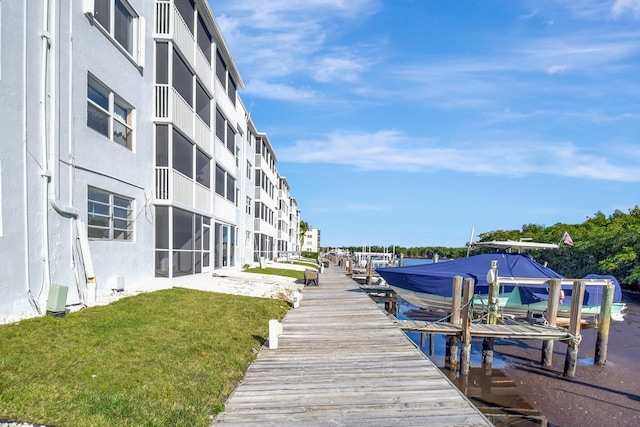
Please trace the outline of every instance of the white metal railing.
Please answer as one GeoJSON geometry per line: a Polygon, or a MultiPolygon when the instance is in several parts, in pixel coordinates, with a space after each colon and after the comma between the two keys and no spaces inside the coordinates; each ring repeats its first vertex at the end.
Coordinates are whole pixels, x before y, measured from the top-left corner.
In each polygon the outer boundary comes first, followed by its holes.
{"type": "Polygon", "coordinates": [[[193,117],[195,113],[191,107],[182,97],[175,88],[172,88],[172,107],[173,107],[171,120],[181,128],[190,138],[194,139],[194,122],[193,117]]]}
{"type": "Polygon", "coordinates": [[[187,25],[176,7],[174,6],[172,15],[174,24],[173,32],[174,36],[173,39],[176,44],[184,55],[187,60],[190,64],[194,64],[194,49],[195,41],[193,36],[187,25]]]}
{"type": "Polygon", "coordinates": [[[198,113],[194,114],[195,118],[195,142],[208,153],[211,154],[211,139],[212,133],[210,127],[202,120],[198,113]]]}
{"type": "Polygon", "coordinates": [[[195,185],[195,208],[204,211],[211,212],[211,189],[208,188],[196,182],[195,185]]]}
{"type": "Polygon", "coordinates": [[[195,45],[195,64],[196,72],[209,90],[213,93],[212,81],[212,77],[213,73],[211,65],[197,43],[195,45]]]}
{"type": "Polygon", "coordinates": [[[156,200],[162,200],[178,202],[186,206],[208,212],[211,212],[212,191],[205,186],[192,180],[181,173],[168,167],[156,167],[155,170],[156,179],[155,184],[155,196],[156,200]]]}
{"type": "Polygon", "coordinates": [[[169,177],[169,167],[156,167],[155,192],[155,198],[158,200],[171,200],[171,187],[169,177]]]}
{"type": "Polygon", "coordinates": [[[166,119],[170,118],[170,114],[169,89],[169,85],[165,85],[155,84],[155,117],[158,118],[166,119]]]}
{"type": "MultiPolygon", "coordinates": [[[[515,284],[523,286],[529,285],[534,286],[548,286],[547,282],[554,278],[532,278],[516,277],[498,276],[496,280],[499,285],[508,284],[515,284]]],[[[575,281],[580,281],[584,282],[586,286],[608,286],[614,283],[608,279],[593,279],[561,278],[561,285],[566,286],[572,286],[575,281]]]]}
{"type": "Polygon", "coordinates": [[[173,170],[173,201],[178,202],[190,207],[193,207],[194,197],[194,193],[193,189],[194,181],[193,181],[177,171],[173,170]]]}
{"type": "Polygon", "coordinates": [[[155,33],[158,34],[170,36],[171,34],[171,26],[170,17],[171,5],[169,1],[156,1],[155,16],[155,33]]]}

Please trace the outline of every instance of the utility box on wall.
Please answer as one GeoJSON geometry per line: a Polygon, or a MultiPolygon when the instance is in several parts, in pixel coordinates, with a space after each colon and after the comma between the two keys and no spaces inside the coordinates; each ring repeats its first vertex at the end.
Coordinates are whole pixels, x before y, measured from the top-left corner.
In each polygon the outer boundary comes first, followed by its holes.
{"type": "Polygon", "coordinates": [[[52,284],[50,287],[48,296],[46,313],[58,314],[62,314],[66,313],[66,305],[68,290],[67,286],[56,285],[52,284]]]}

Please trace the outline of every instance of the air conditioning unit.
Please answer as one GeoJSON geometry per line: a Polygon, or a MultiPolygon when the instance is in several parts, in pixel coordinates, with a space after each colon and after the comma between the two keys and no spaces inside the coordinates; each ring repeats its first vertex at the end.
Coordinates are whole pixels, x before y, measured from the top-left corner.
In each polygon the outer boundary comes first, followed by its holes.
{"type": "Polygon", "coordinates": [[[61,315],[66,314],[66,304],[68,291],[68,287],[59,285],[52,284],[49,289],[48,297],[47,302],[47,306],[46,310],[48,314],[61,315]]]}
{"type": "Polygon", "coordinates": [[[114,279],[112,289],[113,290],[117,292],[121,292],[124,291],[125,287],[125,277],[123,276],[116,276],[114,279]]]}

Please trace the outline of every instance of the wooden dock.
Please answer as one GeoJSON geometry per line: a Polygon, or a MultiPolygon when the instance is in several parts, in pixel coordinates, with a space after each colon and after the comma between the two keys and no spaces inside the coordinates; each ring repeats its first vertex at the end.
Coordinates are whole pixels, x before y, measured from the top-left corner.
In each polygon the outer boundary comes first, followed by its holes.
{"type": "Polygon", "coordinates": [[[492,426],[484,416],[405,335],[383,311],[337,266],[332,265],[319,276],[319,286],[306,287],[303,292],[300,307],[289,311],[282,322],[283,333],[278,337],[278,349],[263,347],[257,359],[249,368],[245,377],[227,401],[224,412],[218,415],[214,422],[237,426],[353,426],[427,425],[442,426],[492,426]]]}
{"type": "MultiPolygon", "coordinates": [[[[471,324],[471,337],[500,338],[535,339],[542,340],[554,339],[556,340],[563,339],[570,339],[571,336],[567,330],[559,328],[538,325],[520,324],[505,325],[471,324]]],[[[404,331],[409,331],[427,333],[432,333],[446,335],[462,335],[462,326],[444,322],[433,322],[395,319],[394,323],[404,331]]]]}

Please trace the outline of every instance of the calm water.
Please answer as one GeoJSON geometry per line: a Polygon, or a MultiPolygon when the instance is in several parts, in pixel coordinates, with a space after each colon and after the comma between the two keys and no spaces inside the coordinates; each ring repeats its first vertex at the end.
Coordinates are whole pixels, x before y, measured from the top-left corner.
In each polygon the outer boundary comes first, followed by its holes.
{"type": "MultiPolygon", "coordinates": [[[[445,354],[447,337],[443,335],[434,335],[430,338],[434,340],[431,344],[428,334],[424,340],[424,346],[421,346],[421,334],[416,332],[408,332],[407,335],[435,365],[439,367],[452,383],[479,407],[509,408],[501,415],[489,416],[490,420],[497,425],[507,425],[530,426],[544,425],[545,419],[544,415],[532,410],[531,406],[516,392],[516,387],[501,369],[505,367],[505,361],[500,358],[498,353],[494,354],[492,366],[482,365],[482,340],[472,340],[471,355],[471,367],[469,375],[463,377],[457,372],[445,368],[445,354]],[[520,410],[524,410],[528,414],[519,416],[520,410]]],[[[425,320],[426,315],[431,321],[446,317],[447,313],[441,312],[428,312],[412,305],[398,298],[395,314],[397,318],[404,319],[425,320]]],[[[434,263],[432,259],[416,258],[403,258],[403,266],[409,266],[434,263]]]]}
{"type": "MultiPolygon", "coordinates": [[[[421,337],[419,333],[407,333],[407,335],[436,366],[473,402],[480,408],[506,408],[501,416],[495,417],[487,415],[495,425],[506,426],[530,426],[545,425],[545,415],[535,410],[517,393],[515,384],[505,375],[503,367],[514,367],[513,361],[507,363],[508,355],[503,360],[499,352],[494,353],[493,364],[489,367],[482,365],[482,339],[472,341],[471,368],[469,376],[461,376],[456,372],[444,368],[446,337],[441,335],[435,335],[432,347],[427,337],[424,341],[424,346],[420,346],[421,337]],[[434,352],[429,355],[431,346],[434,352]]],[[[637,356],[640,352],[640,319],[640,294],[623,290],[623,301],[628,305],[624,322],[612,322],[607,365],[611,370],[618,366],[637,363],[637,356]]],[[[447,313],[427,312],[400,300],[396,304],[396,316],[401,319],[434,320],[444,317],[447,313]]],[[[403,266],[433,263],[431,259],[404,258],[403,266]]],[[[585,332],[583,346],[593,346],[593,342],[586,343],[585,341],[594,341],[595,329],[585,332]]],[[[578,363],[587,367],[593,366],[593,358],[580,357],[578,363]]],[[[640,381],[634,371],[630,368],[628,381],[640,381]]],[[[603,410],[618,410],[617,406],[604,404],[603,410]]],[[[627,406],[634,408],[632,404],[623,403],[627,406]]],[[[613,392],[614,397],[619,393],[613,392]]]]}

